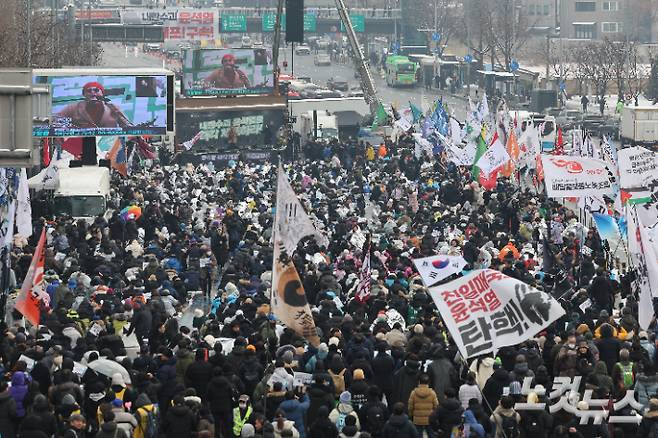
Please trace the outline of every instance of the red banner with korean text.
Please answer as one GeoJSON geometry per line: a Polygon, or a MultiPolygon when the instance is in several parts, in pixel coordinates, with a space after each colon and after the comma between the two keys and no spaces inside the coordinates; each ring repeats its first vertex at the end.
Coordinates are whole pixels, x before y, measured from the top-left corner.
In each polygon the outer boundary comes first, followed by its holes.
{"type": "Polygon", "coordinates": [[[556,300],[549,295],[531,287],[520,281],[507,276],[496,270],[486,269],[474,271],[449,283],[430,288],[431,295],[440,312],[446,326],[450,332],[464,358],[468,358],[498,351],[500,347],[518,344],[530,338],[565,314],[564,310],[556,300]]]}

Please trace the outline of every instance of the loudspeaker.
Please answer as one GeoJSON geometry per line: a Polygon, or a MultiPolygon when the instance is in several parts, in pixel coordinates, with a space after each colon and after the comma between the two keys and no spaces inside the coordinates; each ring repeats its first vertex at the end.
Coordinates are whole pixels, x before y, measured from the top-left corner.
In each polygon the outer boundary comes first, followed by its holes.
{"type": "Polygon", "coordinates": [[[302,43],[304,40],[304,0],[286,0],[285,6],[286,10],[286,42],[297,42],[302,43]]]}
{"type": "Polygon", "coordinates": [[[82,156],[81,160],[83,165],[89,165],[96,166],[97,164],[96,137],[83,137],[82,148],[82,156]]]}

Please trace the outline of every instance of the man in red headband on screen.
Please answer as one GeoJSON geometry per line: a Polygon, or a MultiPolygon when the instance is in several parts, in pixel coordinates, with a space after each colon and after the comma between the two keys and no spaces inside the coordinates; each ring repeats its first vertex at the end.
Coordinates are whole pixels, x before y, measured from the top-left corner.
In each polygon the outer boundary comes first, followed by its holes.
{"type": "Polygon", "coordinates": [[[235,89],[250,88],[250,82],[246,74],[238,68],[236,66],[236,59],[234,55],[229,53],[224,55],[222,58],[222,68],[217,69],[210,74],[204,81],[208,87],[226,89],[235,89]]]}
{"type": "Polygon", "coordinates": [[[60,125],[75,128],[95,128],[99,127],[106,128],[122,127],[125,128],[133,125],[132,123],[118,107],[105,99],[105,90],[101,83],[95,82],[88,82],[83,87],[82,93],[85,100],[69,104],[55,115],[55,121],[60,125]]]}

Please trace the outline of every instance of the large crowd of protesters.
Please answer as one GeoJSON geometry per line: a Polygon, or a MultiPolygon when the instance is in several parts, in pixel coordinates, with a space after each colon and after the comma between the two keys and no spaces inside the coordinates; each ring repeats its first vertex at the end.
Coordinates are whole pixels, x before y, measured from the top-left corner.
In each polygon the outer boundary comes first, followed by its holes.
{"type": "Polygon", "coordinates": [[[293,256],[322,342],[316,347],[282,324],[271,311],[269,298],[273,252],[271,242],[276,186],[276,164],[231,162],[226,165],[150,165],[114,180],[109,205],[114,213],[91,222],[64,217],[34,217],[34,231],[29,240],[16,235],[11,254],[13,276],[21,286],[43,227],[47,236],[44,282],[50,301],[43,304],[39,327],[26,323],[18,312],[10,310],[0,348],[3,376],[0,382],[0,438],[298,437],[302,438],[373,437],[610,438],[658,436],[658,382],[653,331],[639,330],[637,300],[631,285],[634,274],[615,258],[595,229],[582,224],[577,213],[530,187],[520,189],[513,179],[499,178],[496,189],[486,192],[471,178],[470,169],[437,160],[417,159],[404,139],[375,147],[346,143],[321,146],[307,153],[307,160],[284,165],[295,192],[329,243],[325,248],[312,239],[303,239],[293,256]],[[566,310],[566,315],[523,344],[499,349],[496,353],[464,361],[411,261],[432,254],[463,255],[469,269],[493,268],[555,296],[566,310]],[[643,417],[638,423],[581,423],[576,412],[592,409],[614,412],[613,404],[633,388],[641,409],[614,414],[643,417]],[[553,378],[582,376],[573,407],[551,414],[548,409],[553,378]],[[367,234],[371,240],[371,293],[365,304],[354,299],[363,257],[362,239],[367,234]],[[133,204],[143,211],[137,221],[121,218],[118,211],[133,204]],[[515,410],[517,402],[547,402],[545,410],[515,410]],[[588,406],[584,391],[607,404],[588,406]],[[116,362],[115,368],[95,366],[94,361],[116,362]],[[524,378],[530,378],[533,391],[522,391],[524,378]]]}

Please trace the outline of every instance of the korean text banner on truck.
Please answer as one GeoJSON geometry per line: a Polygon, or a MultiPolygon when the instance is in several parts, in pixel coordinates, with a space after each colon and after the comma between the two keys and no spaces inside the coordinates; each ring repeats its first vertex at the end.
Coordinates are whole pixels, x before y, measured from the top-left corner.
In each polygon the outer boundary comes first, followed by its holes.
{"type": "Polygon", "coordinates": [[[163,75],[135,76],[87,76],[40,76],[35,78],[36,83],[49,84],[51,88],[52,104],[52,115],[49,123],[39,124],[35,122],[33,132],[35,137],[61,137],[119,135],[165,135],[167,130],[167,77],[163,75]]]}
{"type": "Polygon", "coordinates": [[[183,90],[185,95],[189,96],[212,95],[221,95],[272,94],[274,83],[271,51],[263,48],[256,49],[211,49],[189,50],[185,52],[183,63],[183,90]]]}

